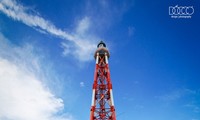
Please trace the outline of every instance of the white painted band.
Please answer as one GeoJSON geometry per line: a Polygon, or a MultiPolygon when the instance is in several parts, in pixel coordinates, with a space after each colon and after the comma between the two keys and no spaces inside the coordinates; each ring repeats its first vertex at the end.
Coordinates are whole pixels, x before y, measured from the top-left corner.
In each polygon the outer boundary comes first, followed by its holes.
{"type": "Polygon", "coordinates": [[[97,53],[96,60],[96,64],[98,64],[99,58],[99,53],[97,53]]]}
{"type": "Polygon", "coordinates": [[[92,101],[91,106],[94,106],[95,94],[95,89],[93,89],[92,97],[92,101]]]}
{"type": "Polygon", "coordinates": [[[110,93],[111,101],[111,105],[114,106],[114,102],[112,89],[110,89],[110,93]]]}
{"type": "Polygon", "coordinates": [[[108,64],[108,57],[106,53],[105,58],[106,64],[108,64]]]}

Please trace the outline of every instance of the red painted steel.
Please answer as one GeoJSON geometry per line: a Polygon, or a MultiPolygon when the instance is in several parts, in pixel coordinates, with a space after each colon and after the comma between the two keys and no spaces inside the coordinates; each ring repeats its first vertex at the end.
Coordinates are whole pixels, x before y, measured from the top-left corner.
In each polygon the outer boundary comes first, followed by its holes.
{"type": "Polygon", "coordinates": [[[94,80],[93,89],[92,102],[90,114],[90,120],[116,120],[116,117],[114,103],[112,92],[112,85],[110,77],[109,65],[108,64],[109,52],[106,47],[105,43],[104,43],[101,41],[98,45],[98,47],[95,53],[96,67],[95,65],[94,80]]]}

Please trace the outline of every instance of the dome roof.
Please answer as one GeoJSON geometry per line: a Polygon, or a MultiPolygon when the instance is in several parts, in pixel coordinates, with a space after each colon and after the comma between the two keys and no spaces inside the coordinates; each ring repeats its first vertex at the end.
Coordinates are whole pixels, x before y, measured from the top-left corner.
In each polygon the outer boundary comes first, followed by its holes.
{"type": "Polygon", "coordinates": [[[106,45],[103,41],[100,41],[100,42],[97,46],[98,49],[102,44],[104,48],[105,46],[106,48],[106,45]]]}

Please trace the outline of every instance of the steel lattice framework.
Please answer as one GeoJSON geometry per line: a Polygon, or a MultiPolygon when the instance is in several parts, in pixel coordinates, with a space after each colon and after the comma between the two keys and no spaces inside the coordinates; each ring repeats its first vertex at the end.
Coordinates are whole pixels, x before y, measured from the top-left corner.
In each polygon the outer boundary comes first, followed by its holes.
{"type": "Polygon", "coordinates": [[[95,69],[94,76],[94,80],[92,96],[92,100],[90,116],[90,120],[116,120],[116,117],[114,104],[112,88],[112,85],[110,77],[109,65],[108,64],[109,52],[106,47],[105,43],[102,42],[102,41],[96,46],[98,47],[95,53],[96,66],[95,69]]]}

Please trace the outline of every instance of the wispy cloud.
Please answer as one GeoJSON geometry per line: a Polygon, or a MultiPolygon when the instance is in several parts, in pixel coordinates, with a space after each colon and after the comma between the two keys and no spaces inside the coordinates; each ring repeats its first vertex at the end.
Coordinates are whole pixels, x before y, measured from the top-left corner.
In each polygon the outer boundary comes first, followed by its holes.
{"type": "Polygon", "coordinates": [[[200,109],[199,105],[197,105],[194,103],[187,103],[189,104],[185,104],[184,107],[186,107],[192,109],[192,111],[196,113],[200,113],[200,109]]]}
{"type": "Polygon", "coordinates": [[[198,91],[189,89],[187,88],[180,88],[182,89],[178,89],[171,92],[167,94],[159,96],[160,97],[156,97],[164,101],[169,102],[178,100],[186,96],[192,96],[190,95],[197,96],[198,95],[198,91]]]}
{"type": "MultiPolygon", "coordinates": [[[[5,14],[9,17],[17,21],[19,21],[31,27],[32,27],[40,32],[44,33],[48,33],[52,35],[56,36],[65,40],[72,42],[69,53],[73,55],[81,61],[87,61],[91,59],[92,57],[93,52],[96,46],[94,43],[94,40],[92,40],[88,38],[80,38],[80,35],[79,35],[75,33],[71,33],[71,34],[58,28],[52,23],[50,21],[46,20],[42,17],[36,14],[30,12],[31,10],[26,7],[26,8],[14,0],[1,0],[0,3],[0,11],[5,14]]],[[[89,20],[86,18],[82,20],[78,26],[77,32],[82,34],[88,28],[89,24],[89,20]]],[[[66,45],[64,45],[63,48],[66,49],[69,49],[69,47],[66,48],[66,45]]],[[[69,54],[66,54],[65,50],[64,49],[64,56],[69,54]]],[[[65,44],[66,44],[66,42],[64,42],[65,44]]]]}
{"type": "Polygon", "coordinates": [[[65,56],[71,56],[71,55],[80,61],[88,61],[93,59],[93,54],[96,48],[96,46],[97,42],[101,40],[98,36],[97,34],[103,33],[107,32],[108,28],[113,24],[120,20],[123,14],[134,4],[131,0],[131,2],[124,2],[124,1],[119,4],[115,4],[110,1],[102,0],[95,2],[95,4],[91,1],[86,1],[85,6],[85,8],[83,8],[83,13],[78,17],[83,16],[77,22],[76,20],[76,25],[74,28],[67,32],[63,30],[56,27],[53,23],[48,20],[44,19],[41,15],[39,15],[32,10],[25,6],[19,3],[14,0],[1,0],[0,3],[0,11],[9,17],[17,21],[19,21],[27,25],[42,33],[49,34],[53,35],[62,39],[61,46],[63,49],[62,55],[65,56]]]}
{"type": "Polygon", "coordinates": [[[27,46],[17,47],[10,43],[8,41],[1,33],[0,36],[0,92],[0,119],[5,120],[71,120],[74,118],[70,114],[66,114],[56,115],[57,113],[61,114],[64,107],[64,104],[62,99],[55,96],[50,90],[42,81],[42,79],[46,79],[43,74],[38,57],[33,54],[32,48],[27,46]]]}
{"type": "Polygon", "coordinates": [[[186,88],[180,88],[182,89],[177,89],[168,93],[164,95],[159,96],[155,97],[157,98],[164,104],[162,105],[172,106],[175,104],[173,103],[181,104],[179,105],[183,108],[185,108],[191,111],[195,114],[200,112],[199,103],[200,94],[199,90],[194,90],[186,88]]]}
{"type": "Polygon", "coordinates": [[[80,82],[80,87],[84,87],[85,85],[85,83],[84,82],[80,82]]]}
{"type": "Polygon", "coordinates": [[[81,35],[87,32],[90,26],[91,22],[89,18],[87,17],[85,17],[79,21],[77,27],[76,28],[76,32],[81,35]]]}

